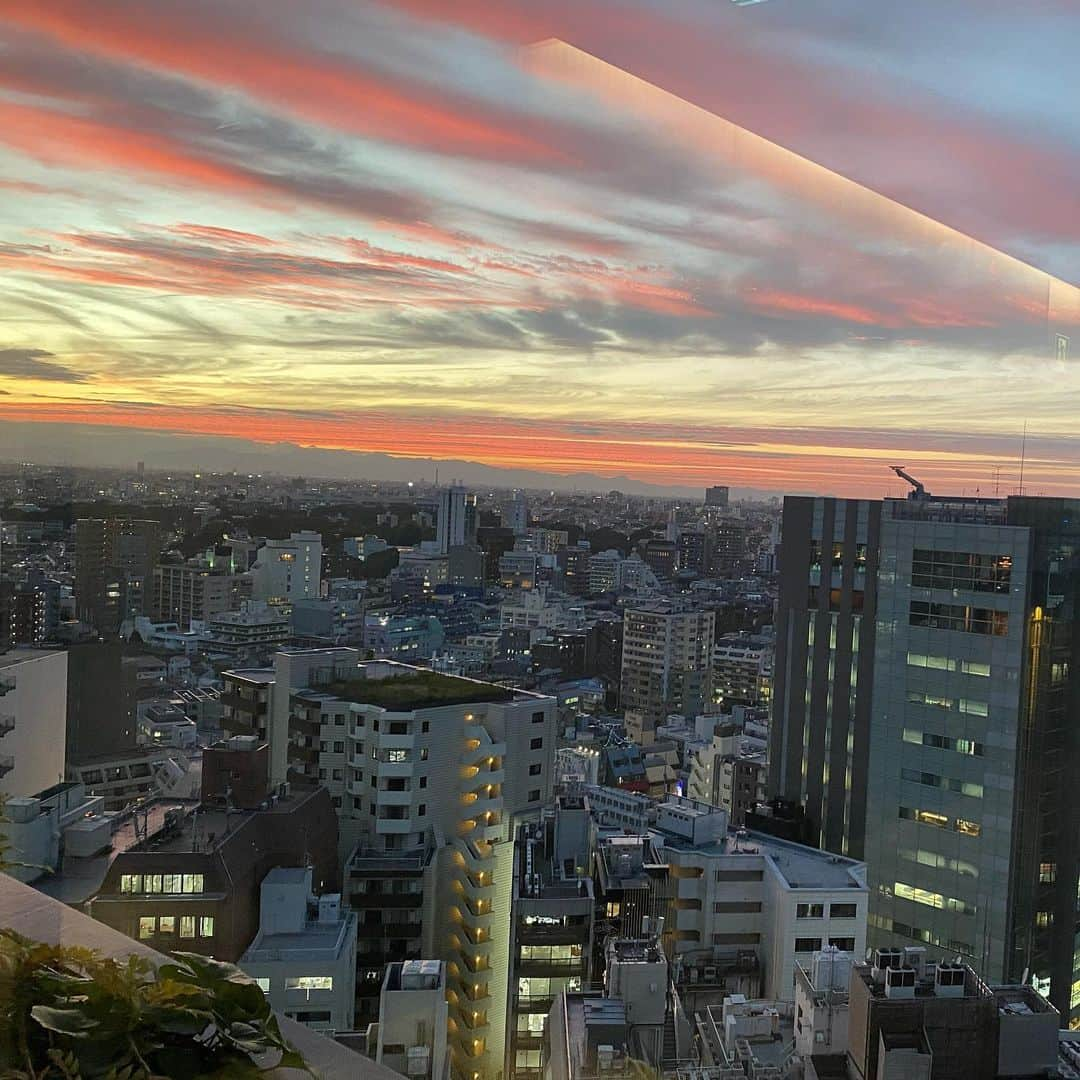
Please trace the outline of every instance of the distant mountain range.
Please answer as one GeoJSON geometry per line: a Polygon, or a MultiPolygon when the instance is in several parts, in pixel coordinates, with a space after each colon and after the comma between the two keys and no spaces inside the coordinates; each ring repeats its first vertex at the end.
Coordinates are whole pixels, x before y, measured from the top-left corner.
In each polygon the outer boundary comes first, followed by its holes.
{"type": "MultiPolygon", "coordinates": [[[[381,481],[434,480],[436,469],[443,484],[456,480],[472,486],[547,488],[552,490],[605,491],[616,489],[630,494],[703,498],[703,488],[653,485],[624,476],[603,476],[592,473],[557,474],[531,470],[503,468],[468,461],[397,457],[387,454],[305,447],[287,442],[264,444],[241,438],[196,436],[103,426],[5,421],[0,427],[0,458],[49,465],[132,468],[141,459],[150,470],[268,472],[296,476],[381,481]]],[[[776,491],[732,487],[733,497],[763,498],[778,495],[776,491]]]]}

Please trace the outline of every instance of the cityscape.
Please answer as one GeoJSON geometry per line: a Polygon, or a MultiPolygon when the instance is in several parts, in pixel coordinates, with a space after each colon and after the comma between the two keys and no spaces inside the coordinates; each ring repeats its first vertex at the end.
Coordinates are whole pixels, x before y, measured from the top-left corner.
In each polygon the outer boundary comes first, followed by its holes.
{"type": "Polygon", "coordinates": [[[1080,9],[1047,0],[1017,20],[1006,5],[774,0],[355,0],[198,3],[40,0],[0,7],[0,904],[0,1077],[16,1080],[223,1080],[258,1076],[430,1080],[1009,1080],[1080,1077],[1080,324],[1080,152],[1075,65],[1080,9]]]}

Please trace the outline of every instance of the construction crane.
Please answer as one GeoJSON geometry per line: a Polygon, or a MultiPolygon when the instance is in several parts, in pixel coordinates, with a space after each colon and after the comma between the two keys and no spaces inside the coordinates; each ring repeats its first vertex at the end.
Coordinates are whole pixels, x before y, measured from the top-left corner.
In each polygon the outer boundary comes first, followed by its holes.
{"type": "Polygon", "coordinates": [[[909,492],[908,499],[917,500],[927,498],[929,494],[926,490],[924,485],[907,472],[903,466],[889,466],[897,476],[906,481],[911,485],[913,490],[909,492]]]}

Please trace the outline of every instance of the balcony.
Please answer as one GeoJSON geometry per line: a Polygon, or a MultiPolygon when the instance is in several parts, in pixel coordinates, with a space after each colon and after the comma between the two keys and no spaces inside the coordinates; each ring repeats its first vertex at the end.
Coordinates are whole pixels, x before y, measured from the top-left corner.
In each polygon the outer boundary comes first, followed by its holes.
{"type": "Polygon", "coordinates": [[[399,749],[412,750],[415,746],[415,734],[391,734],[377,733],[374,737],[379,748],[383,750],[399,749]]]}
{"type": "Polygon", "coordinates": [[[414,765],[411,761],[397,762],[378,761],[374,763],[378,777],[381,779],[386,778],[407,778],[411,777],[413,773],[414,765]]]}
{"type": "Polygon", "coordinates": [[[415,794],[409,790],[403,790],[377,789],[376,799],[378,806],[397,806],[406,807],[411,806],[415,794]]]}
{"type": "Polygon", "coordinates": [[[424,898],[422,892],[408,893],[378,892],[367,891],[365,892],[353,892],[348,899],[350,904],[355,910],[374,909],[387,910],[391,909],[406,910],[422,908],[424,898]]]}
{"type": "Polygon", "coordinates": [[[376,821],[376,833],[380,835],[397,835],[408,834],[414,830],[413,823],[409,817],[402,818],[378,818],[376,821]]]}
{"type": "Polygon", "coordinates": [[[16,681],[14,676],[4,675],[0,675],[0,697],[2,697],[16,688],[16,681]]]}
{"type": "Polygon", "coordinates": [[[350,877],[355,878],[368,877],[380,873],[405,873],[413,875],[421,873],[429,863],[433,852],[429,845],[422,848],[411,848],[398,851],[388,851],[370,848],[357,848],[350,857],[347,864],[350,877]]]}
{"type": "Polygon", "coordinates": [[[11,772],[15,766],[15,758],[11,755],[0,755],[0,778],[11,772]]]}
{"type": "Polygon", "coordinates": [[[14,715],[4,713],[0,713],[0,738],[12,731],[16,725],[16,721],[14,715]]]}

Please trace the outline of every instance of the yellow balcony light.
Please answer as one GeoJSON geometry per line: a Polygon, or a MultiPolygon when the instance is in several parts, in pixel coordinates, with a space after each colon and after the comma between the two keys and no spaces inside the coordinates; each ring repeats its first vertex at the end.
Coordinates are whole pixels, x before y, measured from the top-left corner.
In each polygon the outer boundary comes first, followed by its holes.
{"type": "Polygon", "coordinates": [[[461,802],[467,805],[476,802],[479,796],[474,792],[463,794],[461,802]]]}
{"type": "Polygon", "coordinates": [[[466,750],[472,751],[478,749],[481,744],[479,739],[470,739],[466,740],[466,750]]]}

